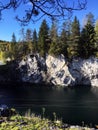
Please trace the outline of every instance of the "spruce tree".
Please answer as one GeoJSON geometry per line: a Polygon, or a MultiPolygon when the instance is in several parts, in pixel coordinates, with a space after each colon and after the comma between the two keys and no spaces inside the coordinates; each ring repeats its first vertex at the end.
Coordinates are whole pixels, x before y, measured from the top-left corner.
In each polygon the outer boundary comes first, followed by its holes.
{"type": "Polygon", "coordinates": [[[85,25],[90,24],[93,26],[94,26],[94,21],[95,23],[94,16],[90,11],[85,17],[83,23],[83,27],[85,27],[85,25]]]}
{"type": "Polygon", "coordinates": [[[14,33],[12,35],[12,43],[16,43],[16,37],[14,33]]]}
{"type": "Polygon", "coordinates": [[[58,34],[57,30],[58,32],[57,25],[57,21],[54,19],[53,18],[51,27],[50,32],[51,42],[56,43],[58,42],[58,34]]]}
{"type": "Polygon", "coordinates": [[[24,28],[21,28],[20,33],[20,40],[23,44],[25,41],[25,32],[24,28]]]}
{"type": "Polygon", "coordinates": [[[62,46],[59,39],[58,34],[57,25],[57,21],[54,19],[53,18],[51,27],[50,32],[51,42],[49,52],[50,55],[57,56],[61,54],[61,48],[62,46]]]}
{"type": "Polygon", "coordinates": [[[68,34],[69,34],[67,30],[66,31],[66,26],[63,22],[63,26],[60,37],[59,40],[60,38],[61,49],[61,53],[66,57],[68,57],[68,51],[67,50],[68,44],[67,40],[68,42],[68,34]]]}
{"type": "Polygon", "coordinates": [[[32,41],[32,30],[30,29],[28,29],[26,30],[25,41],[28,42],[32,41]]]}
{"type": "Polygon", "coordinates": [[[98,19],[95,24],[95,34],[96,32],[95,38],[96,42],[95,43],[96,53],[95,51],[97,58],[98,56],[98,19]]]}
{"type": "Polygon", "coordinates": [[[25,40],[26,41],[25,45],[26,43],[25,48],[27,45],[27,53],[32,53],[33,49],[33,43],[32,45],[33,40],[32,35],[32,30],[31,29],[27,29],[26,31],[25,40]]]}
{"type": "Polygon", "coordinates": [[[88,23],[83,29],[81,33],[81,36],[80,49],[79,53],[80,51],[80,57],[87,58],[88,58],[93,55],[95,54],[95,33],[94,26],[88,23]]]}
{"type": "Polygon", "coordinates": [[[42,23],[39,30],[38,42],[38,46],[39,54],[45,58],[46,57],[46,53],[48,53],[49,47],[48,46],[48,42],[47,44],[46,39],[48,39],[49,35],[49,28],[45,19],[42,21],[42,23]]]}
{"type": "Polygon", "coordinates": [[[34,29],[33,34],[33,50],[34,52],[38,52],[38,39],[36,29],[34,29]]]}
{"type": "Polygon", "coordinates": [[[16,41],[16,37],[14,32],[12,35],[12,38],[9,52],[10,58],[13,59],[17,58],[18,51],[18,47],[16,43],[18,43],[16,41]]]}
{"type": "Polygon", "coordinates": [[[75,17],[71,25],[71,29],[70,40],[69,49],[69,53],[70,57],[77,56],[78,56],[78,51],[80,39],[80,26],[79,21],[76,16],[75,17]]]}

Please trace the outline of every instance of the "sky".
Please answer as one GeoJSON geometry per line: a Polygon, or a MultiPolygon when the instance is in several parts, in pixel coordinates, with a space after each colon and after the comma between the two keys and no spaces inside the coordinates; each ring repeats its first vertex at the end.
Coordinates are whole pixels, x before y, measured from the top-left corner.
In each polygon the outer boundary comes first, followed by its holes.
{"type": "MultiPolygon", "coordinates": [[[[16,38],[17,42],[20,38],[21,39],[20,31],[23,27],[25,30],[29,28],[33,30],[36,29],[38,31],[39,28],[41,24],[43,19],[46,19],[49,26],[50,22],[50,20],[45,17],[42,17],[44,18],[40,20],[35,23],[30,22],[27,26],[24,26],[24,27],[20,25],[20,23],[16,21],[15,17],[17,14],[22,15],[23,13],[23,7],[21,6],[17,11],[16,9],[16,13],[13,9],[7,10],[5,10],[2,15],[2,19],[0,21],[0,40],[9,41],[11,41],[12,37],[12,34],[15,33],[16,38]]],[[[88,4],[87,2],[87,6],[86,9],[85,9],[81,11],[74,11],[73,13],[73,17],[76,16],[77,16],[77,17],[79,20],[82,27],[84,17],[90,12],[94,15],[95,20],[97,20],[98,18],[98,0],[87,0],[88,4]]]]}

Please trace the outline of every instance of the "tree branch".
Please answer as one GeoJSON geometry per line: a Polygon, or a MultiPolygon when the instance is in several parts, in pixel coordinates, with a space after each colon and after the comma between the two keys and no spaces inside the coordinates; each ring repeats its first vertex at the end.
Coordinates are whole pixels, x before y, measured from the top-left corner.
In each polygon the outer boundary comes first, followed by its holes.
{"type": "Polygon", "coordinates": [[[79,11],[80,10],[85,9],[86,5],[87,5],[87,1],[85,0],[73,0],[73,2],[68,2],[64,0],[11,0],[8,2],[2,2],[2,0],[0,0],[0,13],[1,13],[5,10],[13,8],[15,11],[21,4],[26,5],[24,9],[25,11],[25,13],[23,17],[21,18],[18,17],[20,16],[16,16],[16,19],[21,22],[25,23],[29,23],[30,21],[30,20],[34,22],[34,21],[38,20],[44,16],[46,15],[52,18],[61,18],[61,17],[65,18],[67,15],[72,14],[73,11],[75,10],[79,11]],[[30,6],[29,5],[26,4],[30,3],[30,6]],[[30,10],[28,7],[28,6],[30,7],[30,10]]]}

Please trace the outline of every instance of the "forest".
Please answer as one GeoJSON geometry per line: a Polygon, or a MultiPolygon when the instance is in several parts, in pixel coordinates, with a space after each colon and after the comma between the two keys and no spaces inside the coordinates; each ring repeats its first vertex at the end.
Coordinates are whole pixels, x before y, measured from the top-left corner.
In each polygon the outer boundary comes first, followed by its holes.
{"type": "Polygon", "coordinates": [[[22,40],[17,41],[16,38],[15,34],[13,31],[11,42],[1,41],[0,42],[0,59],[6,61],[6,59],[8,59],[13,60],[21,58],[31,53],[38,53],[45,58],[47,54],[49,54],[56,57],[57,56],[61,54],[63,54],[66,58],[70,59],[76,57],[84,58],[88,58],[91,56],[98,57],[98,20],[94,20],[94,16],[90,11],[85,17],[84,22],[82,28],[76,15],[72,20],[65,20],[59,28],[59,26],[57,20],[53,19],[51,23],[51,26],[49,26],[45,18],[40,25],[39,32],[36,31],[36,27],[35,29],[30,29],[29,27],[26,31],[23,27],[20,31],[21,39],[22,40]]]}

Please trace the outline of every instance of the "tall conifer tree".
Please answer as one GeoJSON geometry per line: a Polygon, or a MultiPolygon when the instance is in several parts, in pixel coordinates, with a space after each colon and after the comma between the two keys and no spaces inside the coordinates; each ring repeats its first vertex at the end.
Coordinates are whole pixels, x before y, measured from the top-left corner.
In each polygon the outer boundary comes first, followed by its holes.
{"type": "Polygon", "coordinates": [[[60,38],[61,49],[61,53],[66,57],[68,57],[68,51],[67,50],[68,44],[69,30],[67,30],[66,26],[67,26],[65,22],[64,21],[62,28],[61,34],[59,40],[60,38]]]}
{"type": "Polygon", "coordinates": [[[38,52],[38,39],[36,29],[34,29],[33,34],[33,50],[34,52],[38,52]]]}
{"type": "Polygon", "coordinates": [[[58,38],[57,27],[57,21],[54,19],[52,19],[52,23],[50,31],[51,43],[49,51],[49,54],[54,56],[58,55],[59,52],[58,51],[59,46],[58,42],[58,38]]]}
{"type": "Polygon", "coordinates": [[[45,19],[42,21],[42,22],[41,26],[39,30],[38,44],[39,51],[40,55],[42,55],[44,58],[46,55],[47,52],[48,54],[48,48],[49,50],[48,45],[46,41],[47,38],[48,40],[49,34],[49,28],[45,19]]]}
{"type": "Polygon", "coordinates": [[[76,16],[75,17],[71,25],[71,31],[70,38],[69,51],[70,54],[69,54],[71,57],[76,56],[78,56],[78,49],[80,38],[80,26],[79,21],[76,16]]]}
{"type": "Polygon", "coordinates": [[[17,50],[18,52],[17,48],[16,39],[15,33],[13,33],[12,36],[11,45],[10,50],[10,54],[12,54],[11,58],[14,59],[17,57],[17,52],[18,54],[17,50]]]}
{"type": "Polygon", "coordinates": [[[96,36],[95,37],[96,43],[95,43],[97,54],[98,56],[98,21],[97,19],[95,26],[95,30],[96,36]]]}
{"type": "Polygon", "coordinates": [[[80,48],[80,52],[79,50],[80,54],[80,57],[87,58],[88,58],[93,55],[95,54],[95,33],[94,26],[92,26],[92,25],[88,23],[83,29],[81,33],[81,37],[80,48]]]}

